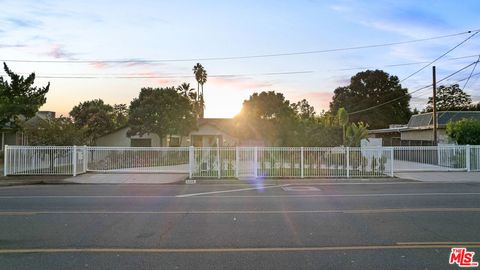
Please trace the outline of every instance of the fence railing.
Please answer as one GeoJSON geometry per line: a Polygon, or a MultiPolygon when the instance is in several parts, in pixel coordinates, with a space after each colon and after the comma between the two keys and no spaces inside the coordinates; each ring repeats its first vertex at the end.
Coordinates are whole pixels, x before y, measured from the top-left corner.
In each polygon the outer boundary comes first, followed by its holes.
{"type": "Polygon", "coordinates": [[[101,147],[79,146],[5,146],[4,175],[77,175],[88,171],[108,173],[146,172],[155,173],[184,173],[196,178],[233,178],[250,177],[275,178],[362,177],[378,177],[393,176],[395,172],[410,171],[480,171],[480,146],[465,146],[358,147],[101,147]]]}

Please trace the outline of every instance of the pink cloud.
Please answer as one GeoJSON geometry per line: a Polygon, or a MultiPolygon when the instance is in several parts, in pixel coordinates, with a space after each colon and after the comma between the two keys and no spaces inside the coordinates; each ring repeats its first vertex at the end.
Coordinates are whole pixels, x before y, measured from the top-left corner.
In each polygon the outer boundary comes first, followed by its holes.
{"type": "Polygon", "coordinates": [[[328,110],[329,108],[329,104],[331,101],[334,94],[331,92],[303,92],[300,94],[290,94],[289,97],[292,102],[301,101],[299,100],[306,99],[310,105],[314,106],[316,111],[319,112],[323,110],[328,110]]]}
{"type": "Polygon", "coordinates": [[[46,54],[48,55],[55,58],[61,58],[72,59],[74,54],[65,50],[63,46],[59,45],[54,45],[53,48],[46,54]]]}

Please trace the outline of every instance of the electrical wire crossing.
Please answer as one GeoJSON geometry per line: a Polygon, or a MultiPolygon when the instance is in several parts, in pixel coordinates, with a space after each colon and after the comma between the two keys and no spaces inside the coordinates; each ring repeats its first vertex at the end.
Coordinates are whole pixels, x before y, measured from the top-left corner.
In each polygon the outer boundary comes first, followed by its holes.
{"type": "Polygon", "coordinates": [[[165,59],[122,59],[100,60],[65,59],[63,60],[39,60],[17,59],[0,59],[0,61],[9,62],[40,63],[89,63],[93,64],[124,63],[153,63],[176,62],[214,61],[225,60],[234,60],[247,59],[264,58],[290,56],[303,55],[317,54],[366,49],[373,48],[386,47],[412,43],[422,42],[464,35],[474,33],[474,34],[478,33],[480,29],[476,29],[452,34],[436,36],[420,39],[416,39],[404,41],[376,44],[349,47],[325,49],[280,53],[265,54],[251,55],[237,56],[215,57],[193,58],[165,59]]]}

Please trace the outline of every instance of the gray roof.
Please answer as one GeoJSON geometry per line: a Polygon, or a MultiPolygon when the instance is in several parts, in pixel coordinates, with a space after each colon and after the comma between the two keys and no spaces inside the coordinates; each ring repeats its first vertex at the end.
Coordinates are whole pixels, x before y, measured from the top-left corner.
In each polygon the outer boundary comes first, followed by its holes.
{"type": "MultiPolygon", "coordinates": [[[[458,121],[462,119],[476,119],[480,120],[480,111],[442,111],[437,113],[437,120],[438,126],[445,126],[448,122],[453,121],[458,121]]],[[[425,113],[414,115],[411,117],[408,123],[408,128],[419,128],[424,127],[433,126],[433,112],[428,112],[430,113],[425,113]]]]}

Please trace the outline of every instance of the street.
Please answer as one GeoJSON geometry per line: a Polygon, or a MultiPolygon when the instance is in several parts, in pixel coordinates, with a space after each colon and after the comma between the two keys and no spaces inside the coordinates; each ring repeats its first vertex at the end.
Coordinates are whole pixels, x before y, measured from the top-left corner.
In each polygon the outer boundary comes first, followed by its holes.
{"type": "Polygon", "coordinates": [[[267,185],[258,182],[242,185],[181,184],[171,185],[41,185],[17,186],[0,188],[0,269],[459,269],[448,263],[451,247],[463,247],[476,252],[475,261],[480,261],[480,183],[422,183],[418,182],[364,183],[326,183],[267,185]]]}

